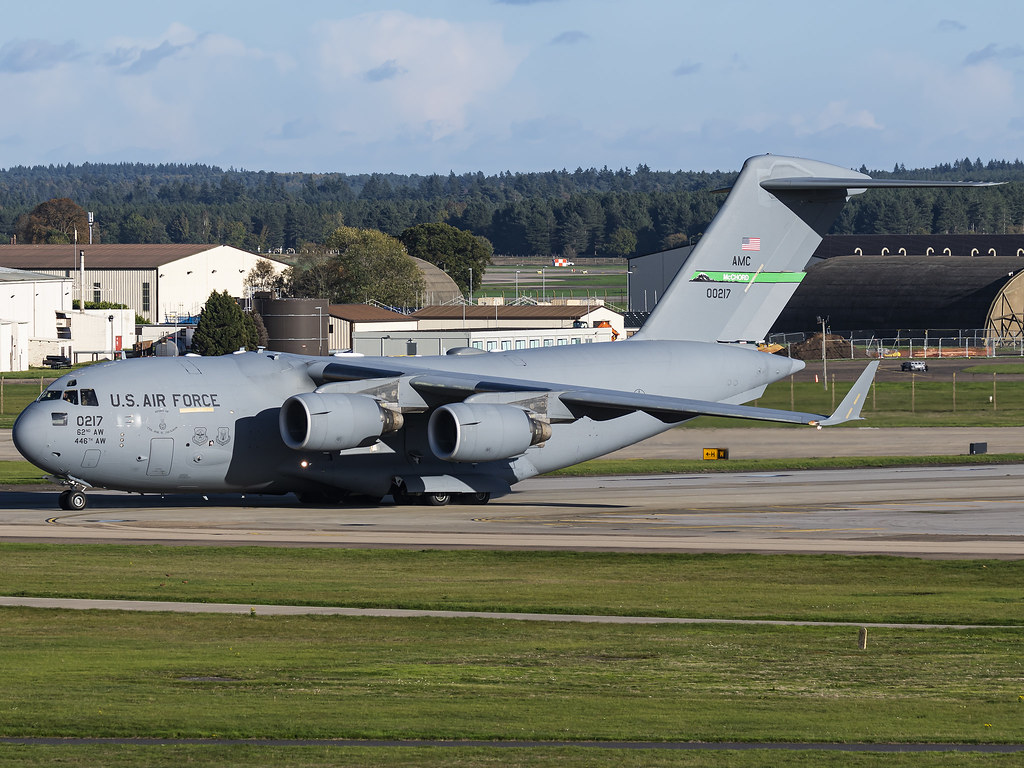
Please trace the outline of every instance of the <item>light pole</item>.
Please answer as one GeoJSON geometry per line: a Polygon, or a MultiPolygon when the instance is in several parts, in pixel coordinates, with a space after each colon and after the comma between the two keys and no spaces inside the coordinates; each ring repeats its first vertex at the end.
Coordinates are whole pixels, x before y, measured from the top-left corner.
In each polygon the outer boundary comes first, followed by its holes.
{"type": "Polygon", "coordinates": [[[515,270],[515,295],[516,303],[518,303],[519,295],[519,278],[520,270],[515,270]]]}
{"type": "Polygon", "coordinates": [[[541,299],[543,303],[546,299],[546,276],[545,269],[543,266],[541,270],[542,278],[542,295],[541,299]]]}
{"type": "Polygon", "coordinates": [[[630,276],[632,272],[629,268],[629,264],[627,260],[626,281],[626,310],[627,312],[631,311],[630,292],[630,276]]]}
{"type": "Polygon", "coordinates": [[[828,318],[819,316],[817,320],[821,323],[822,329],[821,341],[822,351],[823,377],[824,381],[824,390],[828,389],[827,369],[825,339],[825,333],[826,323],[828,318]]]}

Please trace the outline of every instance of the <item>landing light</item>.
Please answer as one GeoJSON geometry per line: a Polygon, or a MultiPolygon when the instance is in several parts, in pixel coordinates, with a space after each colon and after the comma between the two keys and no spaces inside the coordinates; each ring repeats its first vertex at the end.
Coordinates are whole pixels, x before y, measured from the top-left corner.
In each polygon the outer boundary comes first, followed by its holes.
{"type": "Polygon", "coordinates": [[[303,461],[300,461],[300,467],[304,468],[304,469],[309,467],[309,461],[305,460],[301,460],[303,461]]]}

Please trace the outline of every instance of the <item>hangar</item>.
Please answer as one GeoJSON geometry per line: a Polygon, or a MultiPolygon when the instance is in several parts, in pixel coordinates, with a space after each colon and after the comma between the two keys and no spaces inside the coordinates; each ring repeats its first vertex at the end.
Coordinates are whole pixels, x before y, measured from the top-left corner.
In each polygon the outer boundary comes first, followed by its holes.
{"type": "MultiPolygon", "coordinates": [[[[896,330],[984,330],[989,338],[1024,338],[1024,279],[1018,276],[1024,268],[1024,235],[835,235],[825,237],[809,263],[805,278],[772,329],[773,333],[811,332],[825,317],[834,333],[865,332],[877,335],[893,335],[896,330]]],[[[631,282],[630,288],[632,309],[654,309],[650,297],[662,292],[685,258],[684,248],[630,259],[631,282]]]]}
{"type": "Polygon", "coordinates": [[[838,332],[867,330],[882,336],[895,329],[989,329],[998,336],[1021,336],[1024,331],[1024,283],[1018,276],[1024,269],[1024,259],[999,257],[916,256],[844,256],[825,260],[811,268],[773,328],[782,332],[814,329],[821,317],[828,317],[830,326],[838,332]]]}

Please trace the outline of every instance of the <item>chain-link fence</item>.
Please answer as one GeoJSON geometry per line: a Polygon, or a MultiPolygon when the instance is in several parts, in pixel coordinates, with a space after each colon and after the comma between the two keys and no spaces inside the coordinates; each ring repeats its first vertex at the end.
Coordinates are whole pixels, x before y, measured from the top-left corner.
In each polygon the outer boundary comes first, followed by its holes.
{"type": "MultiPolygon", "coordinates": [[[[1011,356],[1024,357],[1024,337],[991,337],[984,328],[935,334],[924,331],[899,332],[891,335],[878,335],[850,333],[826,333],[825,355],[830,359],[878,358],[957,358],[1011,356]]],[[[770,344],[777,344],[786,349],[813,347],[813,357],[821,357],[821,334],[780,333],[771,335],[766,341],[770,344]]]]}

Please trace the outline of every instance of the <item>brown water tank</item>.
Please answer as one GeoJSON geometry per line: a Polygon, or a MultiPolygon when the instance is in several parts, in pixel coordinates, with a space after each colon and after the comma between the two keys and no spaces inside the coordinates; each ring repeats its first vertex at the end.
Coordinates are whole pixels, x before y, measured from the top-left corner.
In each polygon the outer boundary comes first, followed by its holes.
{"type": "Polygon", "coordinates": [[[329,318],[327,299],[264,299],[256,298],[255,303],[256,310],[261,315],[269,337],[267,345],[268,350],[291,353],[313,355],[326,355],[328,351],[327,335],[329,318]]]}

